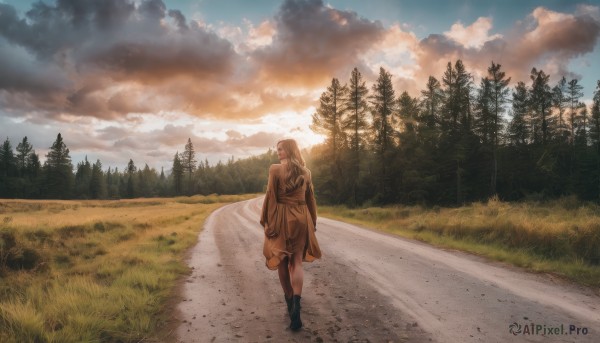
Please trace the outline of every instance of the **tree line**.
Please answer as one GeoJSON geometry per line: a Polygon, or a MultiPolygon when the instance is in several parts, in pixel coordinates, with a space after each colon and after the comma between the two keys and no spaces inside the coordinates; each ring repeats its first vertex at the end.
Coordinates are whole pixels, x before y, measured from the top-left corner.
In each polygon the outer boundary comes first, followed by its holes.
{"type": "Polygon", "coordinates": [[[583,88],[577,79],[568,80],[564,77],[554,85],[549,84],[549,74],[535,68],[531,70],[528,83],[518,82],[511,88],[510,79],[499,64],[492,62],[478,86],[460,59],[453,64],[449,61],[440,81],[431,75],[417,98],[404,91],[397,97],[392,82],[392,75],[382,67],[374,84],[369,89],[357,68],[352,70],[348,83],[342,84],[336,77],[322,94],[316,112],[312,117],[311,129],[326,136],[326,142],[312,149],[311,164],[316,192],[324,202],[357,206],[365,203],[382,204],[386,203],[460,205],[466,202],[484,200],[494,196],[510,201],[524,199],[546,199],[570,195],[586,200],[600,201],[600,80],[596,88],[590,108],[581,102],[583,88]]]}
{"type": "MultiPolygon", "coordinates": [[[[583,200],[600,201],[600,80],[595,90],[591,107],[582,103],[583,92],[578,80],[562,78],[554,85],[549,84],[549,74],[535,68],[531,70],[528,82],[518,82],[513,86],[500,64],[492,63],[477,85],[460,59],[453,64],[449,61],[440,81],[431,75],[417,98],[403,91],[398,97],[392,83],[392,75],[382,67],[374,84],[368,87],[357,67],[352,70],[348,83],[343,84],[335,77],[319,99],[319,105],[312,117],[311,129],[326,136],[325,142],[304,152],[313,175],[316,194],[320,203],[359,205],[392,203],[438,205],[458,205],[495,196],[508,201],[526,199],[543,200],[572,194],[583,200]]],[[[16,198],[101,199],[209,194],[237,194],[265,191],[269,164],[278,162],[274,150],[242,160],[230,159],[212,166],[206,161],[197,161],[193,144],[189,138],[182,153],[175,152],[169,175],[148,166],[139,169],[131,159],[122,171],[117,168],[104,170],[100,160],[90,163],[87,158],[73,167],[68,149],[59,133],[42,163],[25,136],[14,151],[8,137],[0,148],[0,198],[16,198]]]]}
{"type": "Polygon", "coordinates": [[[208,160],[198,162],[193,144],[189,138],[182,153],[175,153],[170,174],[166,175],[162,167],[160,172],[146,164],[139,169],[131,158],[126,167],[121,171],[117,168],[104,170],[100,159],[92,163],[86,158],[74,167],[70,156],[70,152],[59,133],[46,156],[46,161],[42,164],[39,157],[25,136],[14,151],[8,137],[0,148],[0,198],[53,199],[109,199],[147,197],[163,197],[202,194],[237,194],[263,192],[269,165],[277,161],[276,153],[270,149],[266,153],[241,160],[236,160],[232,157],[225,163],[219,162],[215,165],[209,165],[208,160]]]}

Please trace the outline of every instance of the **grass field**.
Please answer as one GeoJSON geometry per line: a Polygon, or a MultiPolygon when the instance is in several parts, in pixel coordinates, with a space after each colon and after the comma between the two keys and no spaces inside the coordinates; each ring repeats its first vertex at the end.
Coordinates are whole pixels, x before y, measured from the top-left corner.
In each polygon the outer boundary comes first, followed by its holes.
{"type": "Polygon", "coordinates": [[[205,218],[217,208],[227,203],[249,199],[257,195],[231,196],[212,195],[163,199],[139,199],[112,201],[48,201],[0,200],[0,342],[134,342],[155,340],[168,314],[161,310],[173,294],[177,279],[189,271],[183,260],[186,250],[195,244],[205,218]]]}
{"type": "Polygon", "coordinates": [[[345,207],[319,206],[319,214],[328,217],[365,226],[429,243],[441,247],[467,251],[493,259],[526,268],[531,271],[553,273],[600,291],[600,208],[597,204],[580,202],[573,198],[568,197],[546,203],[506,203],[493,198],[485,203],[475,203],[457,208],[442,208],[436,207],[429,209],[418,206],[400,206],[351,209],[345,207]]]}

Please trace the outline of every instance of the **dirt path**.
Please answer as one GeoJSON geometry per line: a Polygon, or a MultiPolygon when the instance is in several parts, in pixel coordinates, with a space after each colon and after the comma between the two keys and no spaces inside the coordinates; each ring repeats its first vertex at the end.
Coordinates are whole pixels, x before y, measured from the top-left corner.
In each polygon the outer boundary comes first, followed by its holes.
{"type": "Polygon", "coordinates": [[[181,325],[176,330],[180,342],[265,342],[430,342],[596,342],[600,341],[600,297],[585,289],[568,284],[544,275],[532,275],[463,253],[440,250],[427,245],[324,218],[319,218],[317,235],[324,257],[313,263],[305,263],[302,316],[305,327],[297,334],[286,328],[289,322],[276,272],[266,269],[262,252],[263,233],[258,221],[262,197],[222,207],[210,216],[189,261],[194,270],[183,287],[184,300],[178,307],[181,325]],[[508,331],[512,322],[521,327],[521,334],[513,335],[508,331]],[[570,324],[579,328],[579,334],[569,334],[570,324]],[[527,330],[538,328],[542,331],[523,334],[527,330]],[[544,327],[554,332],[542,335],[544,327]]]}

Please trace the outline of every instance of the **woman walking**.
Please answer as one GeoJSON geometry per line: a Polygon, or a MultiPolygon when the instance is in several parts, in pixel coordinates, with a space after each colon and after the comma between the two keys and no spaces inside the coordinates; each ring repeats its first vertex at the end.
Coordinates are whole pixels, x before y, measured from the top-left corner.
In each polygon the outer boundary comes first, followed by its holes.
{"type": "Polygon", "coordinates": [[[311,262],[321,257],[321,252],[315,235],[317,215],[316,204],[310,171],[305,166],[305,162],[294,139],[286,139],[277,142],[277,153],[281,164],[270,165],[267,189],[263,204],[260,222],[265,231],[265,237],[263,249],[267,268],[273,270],[277,269],[291,321],[290,326],[291,330],[299,330],[302,326],[300,315],[300,304],[303,282],[302,261],[311,262]]]}

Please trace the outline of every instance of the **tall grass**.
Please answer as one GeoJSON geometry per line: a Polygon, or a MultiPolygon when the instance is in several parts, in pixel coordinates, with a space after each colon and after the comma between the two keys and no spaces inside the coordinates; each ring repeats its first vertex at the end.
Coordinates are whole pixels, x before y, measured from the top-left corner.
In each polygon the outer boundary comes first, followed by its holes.
{"type": "Polygon", "coordinates": [[[457,208],[426,208],[419,206],[398,206],[351,209],[342,206],[334,207],[319,207],[320,214],[430,243],[439,246],[467,251],[510,263],[535,271],[555,273],[582,284],[600,288],[600,206],[593,203],[581,202],[571,196],[544,203],[534,202],[512,203],[503,202],[494,197],[485,202],[478,202],[457,208]]]}
{"type": "Polygon", "coordinates": [[[212,195],[166,199],[143,199],[112,201],[2,201],[0,208],[0,342],[74,342],[87,341],[128,342],[155,339],[164,324],[163,307],[173,292],[177,279],[189,270],[183,262],[184,254],[196,241],[204,220],[212,211],[226,203],[248,199],[256,195],[236,196],[222,196],[212,195]]]}

